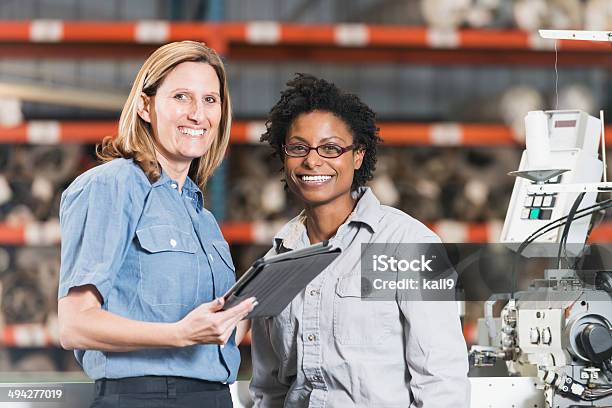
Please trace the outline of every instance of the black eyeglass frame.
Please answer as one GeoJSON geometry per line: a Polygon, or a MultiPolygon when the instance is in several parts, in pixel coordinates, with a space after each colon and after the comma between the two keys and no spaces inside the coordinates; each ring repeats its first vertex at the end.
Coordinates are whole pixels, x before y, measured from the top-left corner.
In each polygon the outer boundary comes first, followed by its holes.
{"type": "Polygon", "coordinates": [[[315,150],[320,157],[327,158],[336,158],[341,156],[348,151],[357,149],[359,146],[355,144],[352,144],[345,147],[335,144],[331,143],[327,143],[314,147],[308,145],[303,143],[294,143],[289,145],[285,144],[282,145],[283,151],[287,156],[296,158],[307,157],[311,150],[315,150]],[[340,153],[335,156],[325,156],[320,153],[319,149],[326,146],[336,146],[340,149],[340,153]],[[287,147],[291,145],[296,146],[301,146],[308,149],[305,154],[297,156],[291,154],[287,151],[287,147]]]}

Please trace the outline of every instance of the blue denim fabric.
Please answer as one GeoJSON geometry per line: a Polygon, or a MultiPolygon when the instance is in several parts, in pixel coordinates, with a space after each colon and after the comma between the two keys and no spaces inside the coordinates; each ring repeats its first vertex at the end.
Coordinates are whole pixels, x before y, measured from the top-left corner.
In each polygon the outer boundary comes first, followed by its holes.
{"type": "MultiPolygon", "coordinates": [[[[88,171],[77,178],[63,193],[60,208],[61,236],[61,265],[58,299],[66,296],[70,288],[88,284],[95,285],[103,298],[103,309],[130,319],[152,322],[176,322],[196,307],[224,294],[235,281],[234,267],[228,245],[211,213],[203,208],[203,196],[196,184],[188,178],[180,193],[176,182],[163,173],[158,181],[151,184],[141,169],[130,160],[116,159],[88,171]]],[[[241,359],[233,335],[224,348],[212,344],[170,349],[145,349],[137,351],[116,353],[87,350],[74,351],[77,359],[91,379],[159,375],[180,376],[222,382],[234,382],[241,359]]]]}

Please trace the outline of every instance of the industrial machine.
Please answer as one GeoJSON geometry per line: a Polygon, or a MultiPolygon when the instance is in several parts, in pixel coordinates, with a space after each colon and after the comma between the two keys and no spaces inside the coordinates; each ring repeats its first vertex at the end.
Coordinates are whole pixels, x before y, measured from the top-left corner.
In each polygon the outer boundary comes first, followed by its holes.
{"type": "MultiPolygon", "coordinates": [[[[598,119],[579,111],[535,111],[525,117],[526,145],[518,171],[510,173],[517,176],[501,236],[500,242],[516,252],[516,256],[550,258],[554,266],[545,270],[543,279],[536,280],[526,291],[517,292],[515,284],[510,293],[493,295],[485,304],[485,318],[479,321],[479,344],[470,351],[472,367],[493,367],[503,361],[509,377],[472,377],[472,407],[539,407],[560,408],[583,407],[612,407],[612,252],[586,243],[594,216],[612,205],[612,200],[608,195],[612,188],[606,177],[603,115],[598,119]],[[600,263],[586,268],[583,259],[594,252],[598,252],[600,263]],[[494,305],[502,299],[505,303],[498,317],[494,317],[494,305]],[[600,139],[602,160],[598,155],[600,139]]],[[[612,42],[612,32],[540,30],[541,37],[552,39],[602,41],[612,42]]],[[[515,277],[522,272],[515,267],[511,270],[515,277]]]]}
{"type": "MultiPolygon", "coordinates": [[[[596,270],[582,270],[584,257],[594,252],[594,247],[586,243],[594,214],[612,205],[612,199],[601,199],[601,195],[611,191],[612,183],[601,182],[605,167],[598,155],[602,121],[582,111],[531,111],[525,118],[527,147],[523,154],[518,171],[511,173],[516,179],[500,241],[515,252],[517,257],[536,258],[550,258],[554,267],[545,270],[543,279],[539,279],[525,291],[494,295],[485,305],[485,317],[479,324],[479,344],[469,352],[473,367],[492,367],[504,361],[509,376],[472,378],[472,407],[541,407],[558,408],[581,407],[612,407],[612,271],[606,270],[605,264],[612,270],[612,254],[598,248],[600,263],[596,270]],[[498,317],[493,316],[494,305],[501,300],[506,302],[498,317]]],[[[516,275],[522,272],[515,267],[512,272],[516,275]]]]}

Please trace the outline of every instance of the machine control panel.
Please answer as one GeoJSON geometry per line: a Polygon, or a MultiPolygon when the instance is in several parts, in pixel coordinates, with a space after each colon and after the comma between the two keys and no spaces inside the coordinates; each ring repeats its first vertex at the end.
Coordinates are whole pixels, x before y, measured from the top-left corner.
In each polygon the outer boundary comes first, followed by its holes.
{"type": "Polygon", "coordinates": [[[563,315],[559,310],[529,309],[523,308],[518,311],[519,316],[517,330],[519,347],[525,352],[540,352],[547,349],[550,354],[562,349],[561,338],[557,334],[563,331],[564,320],[563,315]]]}
{"type": "MultiPolygon", "coordinates": [[[[528,220],[550,220],[557,200],[557,194],[528,194],[525,199],[523,210],[521,212],[521,219],[528,220]]],[[[562,181],[562,176],[558,176],[545,182],[547,184],[558,184],[562,181]]]]}

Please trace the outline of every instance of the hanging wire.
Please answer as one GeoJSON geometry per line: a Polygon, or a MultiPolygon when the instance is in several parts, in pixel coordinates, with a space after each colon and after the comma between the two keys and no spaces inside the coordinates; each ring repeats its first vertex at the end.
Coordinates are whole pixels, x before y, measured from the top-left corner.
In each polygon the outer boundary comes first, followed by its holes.
{"type": "Polygon", "coordinates": [[[554,66],[555,72],[555,87],[556,103],[555,110],[559,110],[559,103],[558,82],[558,77],[559,79],[558,70],[558,47],[557,49],[558,40],[554,40],[555,58],[555,62],[554,66]]]}

